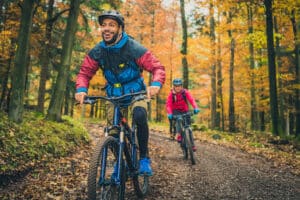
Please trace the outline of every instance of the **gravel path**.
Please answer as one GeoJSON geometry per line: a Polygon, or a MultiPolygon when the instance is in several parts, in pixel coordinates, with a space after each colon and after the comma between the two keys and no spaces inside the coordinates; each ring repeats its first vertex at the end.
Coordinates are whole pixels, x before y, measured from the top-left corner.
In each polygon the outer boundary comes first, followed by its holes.
{"type": "MultiPolygon", "coordinates": [[[[184,160],[182,153],[178,143],[169,139],[165,133],[153,131],[150,137],[150,154],[152,161],[152,167],[154,171],[154,176],[150,178],[150,191],[145,200],[172,199],[211,200],[226,199],[230,200],[235,199],[241,200],[246,199],[251,199],[293,200],[300,199],[300,177],[296,175],[291,174],[288,167],[274,167],[273,163],[260,156],[249,154],[237,149],[222,146],[206,142],[196,141],[197,150],[196,154],[196,165],[191,165],[190,160],[184,160]]],[[[33,171],[21,180],[0,189],[0,199],[67,199],[86,199],[86,184],[89,161],[93,147],[96,141],[102,138],[102,133],[97,125],[90,125],[89,128],[94,141],[91,145],[79,150],[73,155],[69,157],[56,160],[48,164],[33,171]]],[[[126,192],[126,199],[134,200],[136,197],[131,186],[126,192]]]]}

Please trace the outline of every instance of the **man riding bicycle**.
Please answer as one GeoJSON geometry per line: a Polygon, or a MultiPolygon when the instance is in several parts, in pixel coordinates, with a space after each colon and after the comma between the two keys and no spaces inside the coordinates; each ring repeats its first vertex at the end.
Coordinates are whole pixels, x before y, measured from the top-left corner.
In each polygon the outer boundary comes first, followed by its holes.
{"type": "MultiPolygon", "coordinates": [[[[97,18],[100,25],[100,29],[102,37],[102,41],[95,46],[85,57],[81,66],[76,82],[76,90],[75,99],[81,103],[83,102],[84,98],[87,94],[89,82],[99,68],[101,69],[106,80],[107,81],[105,87],[107,96],[111,97],[146,90],[146,87],[142,75],[142,71],[145,70],[152,74],[152,81],[150,87],[147,89],[149,97],[157,95],[165,81],[165,71],[164,67],[159,61],[151,52],[136,41],[124,31],[125,26],[123,17],[119,12],[111,10],[113,11],[106,11],[97,18]]],[[[148,146],[149,130],[147,120],[147,100],[137,101],[132,107],[133,119],[137,125],[137,133],[140,150],[140,166],[139,173],[151,176],[153,174],[151,166],[151,163],[148,152],[148,146]]],[[[106,106],[108,124],[111,124],[113,113],[113,107],[111,103],[106,106]]],[[[124,112],[129,107],[123,107],[124,112]]]]}
{"type": "MultiPolygon", "coordinates": [[[[183,84],[181,78],[177,78],[173,80],[173,87],[170,92],[166,101],[166,107],[168,118],[170,122],[170,133],[172,138],[173,136],[172,132],[173,120],[172,121],[173,115],[175,115],[187,113],[189,109],[188,104],[189,103],[190,103],[194,110],[194,114],[195,114],[199,113],[199,109],[194,98],[188,90],[183,88],[183,84]]],[[[180,132],[179,134],[178,129],[176,126],[176,138],[178,142],[181,142],[182,138],[180,132]]],[[[193,150],[195,151],[197,147],[193,146],[193,150]]],[[[190,125],[191,121],[189,118],[188,122],[190,125]]]]}

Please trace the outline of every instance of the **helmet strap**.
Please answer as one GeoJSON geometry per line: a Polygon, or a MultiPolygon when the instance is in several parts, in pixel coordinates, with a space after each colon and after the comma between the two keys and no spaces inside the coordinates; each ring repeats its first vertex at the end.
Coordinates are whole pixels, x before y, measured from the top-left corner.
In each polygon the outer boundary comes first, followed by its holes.
{"type": "Polygon", "coordinates": [[[114,34],[113,38],[112,39],[108,41],[104,41],[106,45],[108,45],[109,46],[114,44],[115,42],[116,44],[117,39],[122,37],[122,32],[120,33],[114,34]]]}

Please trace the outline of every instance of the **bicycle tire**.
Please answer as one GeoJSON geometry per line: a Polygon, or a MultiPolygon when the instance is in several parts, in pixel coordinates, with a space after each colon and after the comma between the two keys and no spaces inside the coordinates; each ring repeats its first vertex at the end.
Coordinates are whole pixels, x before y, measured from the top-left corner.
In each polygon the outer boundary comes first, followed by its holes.
{"type": "MultiPolygon", "coordinates": [[[[131,148],[135,148],[135,155],[131,155],[136,157],[134,158],[135,162],[134,164],[136,169],[136,173],[133,175],[132,179],[136,195],[140,198],[142,198],[146,196],[148,192],[149,186],[149,177],[147,176],[140,176],[138,173],[139,167],[140,153],[138,143],[136,140],[136,145],[135,147],[131,146],[131,148]]],[[[135,134],[135,138],[137,138],[137,132],[136,134],[137,128],[136,130],[135,125],[133,125],[133,134],[135,134]]]]}
{"type": "Polygon", "coordinates": [[[188,159],[188,154],[186,146],[185,131],[184,133],[182,122],[177,119],[176,122],[178,129],[177,132],[180,133],[181,133],[181,139],[180,146],[182,150],[184,159],[188,159]]]}
{"type": "Polygon", "coordinates": [[[97,143],[90,162],[88,177],[88,199],[92,200],[99,199],[107,200],[111,199],[124,199],[125,191],[125,166],[124,161],[125,160],[121,159],[120,168],[120,184],[116,184],[113,178],[112,179],[112,174],[114,170],[114,166],[118,158],[119,143],[117,139],[111,136],[107,136],[104,140],[97,143]],[[100,180],[100,175],[102,172],[104,175],[104,180],[100,180]],[[104,155],[106,151],[106,156],[104,155]]]}
{"type": "Polygon", "coordinates": [[[188,159],[188,150],[187,146],[188,148],[187,143],[187,138],[186,140],[187,134],[186,136],[185,132],[184,130],[181,134],[182,137],[181,146],[183,153],[183,155],[184,159],[188,159]]]}
{"type": "Polygon", "coordinates": [[[189,155],[192,165],[196,164],[195,163],[195,159],[194,152],[192,146],[193,142],[192,144],[192,130],[190,128],[186,128],[188,129],[185,129],[186,143],[187,151],[188,149],[189,153],[190,157],[189,155]]]}
{"type": "Polygon", "coordinates": [[[175,124],[176,123],[172,124],[171,130],[172,140],[177,140],[175,139],[176,133],[176,128],[175,124]]]}

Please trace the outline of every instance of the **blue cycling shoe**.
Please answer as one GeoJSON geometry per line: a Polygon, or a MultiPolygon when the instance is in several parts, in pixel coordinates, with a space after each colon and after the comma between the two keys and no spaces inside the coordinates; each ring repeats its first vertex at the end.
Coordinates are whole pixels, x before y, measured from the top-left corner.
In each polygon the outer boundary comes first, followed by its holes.
{"type": "Polygon", "coordinates": [[[139,175],[141,175],[152,176],[153,174],[153,172],[151,168],[151,160],[148,158],[144,158],[139,161],[140,162],[139,165],[140,163],[139,171],[139,175]]]}

